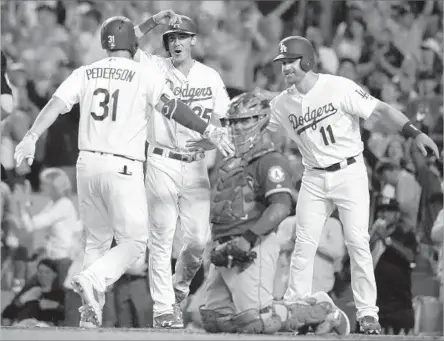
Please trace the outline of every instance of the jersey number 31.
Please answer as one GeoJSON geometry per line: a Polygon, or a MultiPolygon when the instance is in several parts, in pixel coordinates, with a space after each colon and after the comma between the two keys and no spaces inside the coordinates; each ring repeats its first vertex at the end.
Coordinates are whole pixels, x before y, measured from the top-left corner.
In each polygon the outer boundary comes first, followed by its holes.
{"type": "Polygon", "coordinates": [[[113,102],[110,106],[110,94],[108,90],[104,88],[97,88],[93,93],[94,97],[95,96],[103,94],[103,99],[97,104],[103,109],[102,113],[98,113],[91,111],[91,115],[95,120],[102,121],[109,116],[109,109],[112,105],[112,113],[111,120],[116,122],[117,109],[118,103],[119,89],[114,91],[111,96],[113,102]]]}

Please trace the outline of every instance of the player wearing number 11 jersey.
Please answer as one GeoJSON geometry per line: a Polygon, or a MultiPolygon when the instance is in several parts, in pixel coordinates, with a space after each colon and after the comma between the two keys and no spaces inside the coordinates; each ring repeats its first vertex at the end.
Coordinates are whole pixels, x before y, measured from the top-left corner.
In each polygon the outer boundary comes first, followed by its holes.
{"type": "Polygon", "coordinates": [[[360,119],[366,119],[370,117],[385,119],[395,130],[401,130],[407,138],[413,138],[417,146],[426,154],[425,147],[429,147],[438,156],[437,146],[429,137],[415,128],[402,113],[385,103],[371,96],[349,79],[332,75],[314,73],[312,69],[315,62],[313,48],[308,40],[298,36],[291,36],[281,41],[279,48],[280,53],[274,60],[282,62],[282,72],[290,86],[271,101],[272,114],[268,129],[274,131],[283,128],[291,139],[296,142],[302,155],[305,168],[296,208],[296,241],[291,262],[289,286],[284,297],[285,301],[290,302],[311,294],[313,273],[313,264],[320,236],[326,220],[337,206],[344,230],[344,234],[351,262],[351,280],[360,331],[367,334],[378,334],[381,328],[378,322],[378,308],[376,304],[376,288],[372,258],[369,247],[368,225],[369,221],[369,196],[367,170],[362,157],[363,146],[360,133],[360,119]]]}
{"type": "Polygon", "coordinates": [[[74,104],[80,103],[79,147],[80,151],[77,163],[78,192],[80,215],[86,231],[86,242],[83,271],[73,278],[73,287],[82,297],[84,303],[81,320],[97,325],[101,325],[101,320],[105,289],[112,284],[146,251],[148,234],[147,207],[144,185],[143,162],[145,158],[145,145],[147,126],[155,108],[167,119],[172,119],[204,135],[221,149],[222,153],[230,153],[232,149],[227,134],[222,130],[197,118],[188,106],[176,98],[166,85],[165,78],[155,63],[143,65],[133,60],[138,45],[132,21],[124,17],[113,17],[104,22],[101,31],[101,44],[108,54],[108,58],[77,69],[65,80],[39,115],[30,130],[17,147],[15,155],[18,165],[26,158],[30,164],[34,156],[36,139],[56,120],[59,114],[69,111],[74,104]],[[113,236],[118,244],[115,248],[110,249],[113,236]]]}

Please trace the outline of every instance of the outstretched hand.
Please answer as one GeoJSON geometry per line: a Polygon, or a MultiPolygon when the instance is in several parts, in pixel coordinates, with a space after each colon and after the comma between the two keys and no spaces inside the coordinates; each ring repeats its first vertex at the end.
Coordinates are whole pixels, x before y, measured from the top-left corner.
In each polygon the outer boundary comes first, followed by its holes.
{"type": "Polygon", "coordinates": [[[233,144],[230,139],[226,128],[221,127],[217,127],[212,124],[209,124],[203,135],[205,139],[206,139],[216,146],[220,151],[224,157],[226,157],[234,154],[235,149],[233,144]]]}
{"type": "Polygon", "coordinates": [[[190,152],[200,152],[212,150],[216,148],[216,146],[207,139],[188,139],[186,143],[186,147],[188,148],[190,152]]]}
{"type": "Polygon", "coordinates": [[[439,151],[437,146],[435,142],[427,135],[423,133],[421,133],[414,139],[415,143],[425,157],[426,156],[428,155],[427,149],[425,148],[429,148],[433,153],[435,157],[439,158],[439,151]]]}
{"type": "Polygon", "coordinates": [[[168,25],[181,24],[182,22],[181,16],[175,13],[174,11],[170,10],[163,10],[165,11],[161,11],[154,15],[154,21],[159,24],[164,24],[168,25]]]}

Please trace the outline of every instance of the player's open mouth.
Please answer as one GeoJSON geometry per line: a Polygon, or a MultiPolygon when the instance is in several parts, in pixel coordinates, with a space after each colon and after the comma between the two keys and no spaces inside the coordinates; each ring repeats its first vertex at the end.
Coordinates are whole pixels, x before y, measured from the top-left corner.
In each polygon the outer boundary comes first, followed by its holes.
{"type": "Polygon", "coordinates": [[[182,49],[178,48],[175,48],[174,51],[177,55],[178,54],[182,52],[182,49]]]}

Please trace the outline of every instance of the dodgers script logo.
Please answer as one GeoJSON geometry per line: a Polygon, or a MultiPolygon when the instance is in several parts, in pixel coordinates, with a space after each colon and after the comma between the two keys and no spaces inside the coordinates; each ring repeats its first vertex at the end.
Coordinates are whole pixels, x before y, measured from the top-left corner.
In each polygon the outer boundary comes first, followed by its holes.
{"type": "Polygon", "coordinates": [[[173,82],[169,79],[167,79],[168,86],[176,97],[180,98],[180,100],[189,105],[193,102],[200,101],[211,100],[213,96],[212,88],[210,86],[206,87],[191,87],[187,83],[185,87],[178,86],[174,86],[173,82]]]}
{"type": "Polygon", "coordinates": [[[289,114],[288,118],[291,123],[293,128],[297,133],[299,135],[310,127],[315,131],[318,123],[327,118],[337,113],[337,109],[331,102],[327,104],[312,110],[308,106],[306,113],[300,116],[299,117],[293,114],[289,114]]]}

